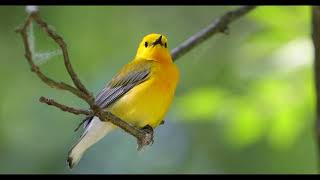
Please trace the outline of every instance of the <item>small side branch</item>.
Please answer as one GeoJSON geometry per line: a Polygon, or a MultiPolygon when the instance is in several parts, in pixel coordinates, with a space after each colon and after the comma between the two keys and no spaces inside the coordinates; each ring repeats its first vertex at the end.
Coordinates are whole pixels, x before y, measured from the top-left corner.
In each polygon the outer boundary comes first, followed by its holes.
{"type": "Polygon", "coordinates": [[[48,35],[50,37],[58,44],[61,49],[63,53],[63,57],[65,65],[66,68],[74,84],[77,88],[91,99],[91,104],[93,104],[93,98],[88,96],[91,96],[91,94],[85,87],[81,82],[77,75],[74,71],[72,65],[71,65],[68,53],[67,46],[62,37],[57,34],[52,30],[48,27],[47,23],[42,20],[38,15],[38,13],[34,13],[32,14],[33,18],[37,23],[48,35]]]}
{"type": "Polygon", "coordinates": [[[28,38],[27,29],[31,23],[34,16],[36,16],[35,13],[34,13],[29,16],[28,17],[23,27],[19,29],[16,30],[16,32],[20,33],[22,37],[25,49],[25,56],[31,68],[31,71],[35,73],[42,81],[43,82],[49,86],[49,87],[68,91],[82,99],[86,99],[86,96],[82,92],[71,86],[63,82],[58,82],[48,77],[44,74],[42,72],[39,67],[35,64],[33,60],[33,56],[31,51],[29,41],[28,43],[28,38]]]}
{"type": "Polygon", "coordinates": [[[76,115],[80,115],[80,114],[89,116],[93,116],[95,114],[91,111],[87,110],[78,109],[68,106],[61,104],[52,99],[46,98],[42,96],[43,97],[40,97],[39,101],[42,103],[44,103],[50,106],[53,106],[58,108],[63,111],[71,113],[76,115]]]}

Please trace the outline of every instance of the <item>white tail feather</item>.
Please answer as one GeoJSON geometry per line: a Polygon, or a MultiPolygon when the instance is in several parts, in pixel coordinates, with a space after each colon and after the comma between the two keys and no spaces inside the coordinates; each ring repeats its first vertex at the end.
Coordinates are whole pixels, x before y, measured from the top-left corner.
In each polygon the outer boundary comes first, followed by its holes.
{"type": "Polygon", "coordinates": [[[99,117],[94,117],[90,123],[87,127],[77,144],[74,145],[69,152],[68,159],[68,163],[70,168],[73,168],[80,160],[83,155],[86,151],[90,147],[101,139],[107,134],[115,128],[116,127],[112,124],[113,123],[100,121],[99,117]]]}

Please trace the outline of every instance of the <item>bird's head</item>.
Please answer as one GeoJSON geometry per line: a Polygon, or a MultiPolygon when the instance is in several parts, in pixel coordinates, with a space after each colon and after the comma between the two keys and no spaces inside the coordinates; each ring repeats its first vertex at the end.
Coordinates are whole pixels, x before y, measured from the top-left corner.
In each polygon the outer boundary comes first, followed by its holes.
{"type": "Polygon", "coordinates": [[[137,52],[136,57],[150,60],[161,61],[172,61],[171,58],[170,52],[168,49],[168,44],[167,39],[164,35],[153,33],[152,34],[146,35],[142,40],[139,45],[138,51],[137,52]]]}

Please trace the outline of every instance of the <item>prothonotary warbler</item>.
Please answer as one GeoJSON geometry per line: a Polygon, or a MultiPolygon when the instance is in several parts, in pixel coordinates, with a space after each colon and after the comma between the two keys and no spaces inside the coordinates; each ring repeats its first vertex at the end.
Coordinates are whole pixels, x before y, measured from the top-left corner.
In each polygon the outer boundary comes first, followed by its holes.
{"type": "MultiPolygon", "coordinates": [[[[96,97],[96,103],[104,110],[109,111],[123,120],[138,128],[150,127],[155,129],[163,120],[165,115],[169,108],[174,96],[179,77],[179,72],[171,57],[168,47],[167,39],[164,35],[152,33],[144,37],[139,46],[135,58],[121,69],[102,90],[96,97]]],[[[70,168],[74,167],[80,160],[85,151],[111,131],[117,127],[111,123],[100,121],[98,117],[89,117],[84,124],[85,129],[79,141],[72,148],[69,152],[68,159],[68,163],[70,168]]]]}

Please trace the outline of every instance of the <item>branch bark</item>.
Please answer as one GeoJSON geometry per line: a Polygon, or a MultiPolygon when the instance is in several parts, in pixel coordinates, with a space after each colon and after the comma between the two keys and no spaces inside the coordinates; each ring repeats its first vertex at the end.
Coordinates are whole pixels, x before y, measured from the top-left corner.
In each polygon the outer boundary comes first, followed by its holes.
{"type": "Polygon", "coordinates": [[[68,106],[61,104],[52,99],[49,99],[42,96],[43,97],[40,97],[39,101],[46,104],[50,106],[53,106],[58,108],[63,111],[71,113],[77,115],[81,115],[79,114],[90,116],[94,115],[95,114],[91,111],[87,110],[78,109],[68,106]]]}
{"type": "MultiPolygon", "coordinates": [[[[78,115],[97,116],[103,121],[109,121],[133,136],[137,138],[138,144],[138,150],[140,150],[143,146],[148,145],[153,142],[153,135],[131,125],[109,112],[106,112],[100,109],[95,103],[95,99],[92,95],[82,83],[73,69],[68,55],[67,46],[62,37],[49,28],[47,24],[40,16],[38,11],[32,11],[22,28],[17,30],[21,35],[24,43],[25,51],[25,56],[32,70],[44,83],[53,88],[69,91],[83,100],[90,106],[90,110],[84,110],[78,109],[61,104],[52,99],[48,99],[44,97],[40,97],[40,102],[45,103],[48,105],[53,106],[61,110],[78,115]],[[47,33],[49,37],[53,39],[58,44],[62,51],[64,63],[70,77],[76,87],[70,85],[63,82],[57,82],[43,74],[39,67],[33,62],[32,54],[28,40],[27,28],[33,20],[47,33]]],[[[229,12],[216,19],[208,26],[192,36],[172,51],[172,58],[176,60],[207,39],[217,33],[226,31],[229,24],[255,8],[253,6],[245,6],[229,12]]]]}
{"type": "Polygon", "coordinates": [[[318,156],[318,173],[320,173],[320,6],[315,6],[313,7],[312,8],[312,39],[313,39],[315,59],[314,60],[314,76],[315,80],[316,98],[316,112],[315,131],[315,135],[316,135],[318,150],[317,148],[318,156]]]}
{"type": "Polygon", "coordinates": [[[32,55],[28,39],[27,29],[30,24],[32,21],[33,17],[37,16],[37,14],[36,13],[32,13],[27,19],[23,27],[19,29],[16,30],[16,32],[18,32],[21,34],[23,41],[25,49],[25,57],[27,60],[31,68],[31,71],[37,74],[38,77],[46,84],[52,88],[60,89],[61,90],[65,90],[70,92],[82,99],[86,100],[86,96],[80,91],[79,91],[75,88],[63,82],[57,82],[43,74],[39,67],[33,62],[32,55]]]}
{"type": "Polygon", "coordinates": [[[246,14],[255,8],[255,6],[244,6],[239,8],[232,11],[228,12],[222,16],[217,18],[213,20],[211,24],[201,30],[190,37],[186,40],[180,45],[172,50],[171,54],[174,61],[185,54],[198,45],[208,39],[215,34],[220,33],[228,33],[228,26],[230,23],[246,14]]]}
{"type": "Polygon", "coordinates": [[[57,34],[48,27],[47,23],[43,21],[37,13],[33,13],[35,14],[32,14],[33,18],[37,23],[48,35],[50,37],[59,45],[63,53],[63,55],[64,63],[69,74],[74,84],[83,94],[87,95],[86,99],[91,100],[89,104],[93,104],[94,103],[92,95],[89,92],[81,82],[78,77],[76,73],[75,73],[71,64],[70,61],[67,49],[67,46],[62,37],[57,34]]]}

